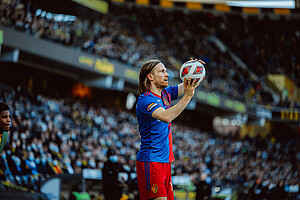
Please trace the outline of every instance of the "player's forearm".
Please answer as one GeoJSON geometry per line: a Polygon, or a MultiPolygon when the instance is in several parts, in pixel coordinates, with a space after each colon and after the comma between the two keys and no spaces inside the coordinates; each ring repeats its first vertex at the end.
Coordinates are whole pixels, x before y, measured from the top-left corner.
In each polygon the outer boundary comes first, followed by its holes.
{"type": "Polygon", "coordinates": [[[183,96],[181,100],[175,105],[164,111],[163,116],[163,121],[168,123],[175,119],[179,114],[183,111],[190,101],[192,97],[186,95],[184,96],[183,96]]]}

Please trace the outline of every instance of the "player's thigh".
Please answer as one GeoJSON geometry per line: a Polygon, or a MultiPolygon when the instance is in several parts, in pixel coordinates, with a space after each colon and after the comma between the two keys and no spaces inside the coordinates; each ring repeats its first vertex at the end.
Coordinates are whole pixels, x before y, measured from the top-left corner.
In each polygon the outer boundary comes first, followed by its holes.
{"type": "Polygon", "coordinates": [[[168,198],[168,192],[166,191],[166,187],[165,183],[166,181],[166,177],[161,167],[161,163],[147,162],[141,162],[137,161],[137,176],[140,195],[140,196],[142,200],[146,200],[158,198],[165,197],[164,200],[168,198]]]}

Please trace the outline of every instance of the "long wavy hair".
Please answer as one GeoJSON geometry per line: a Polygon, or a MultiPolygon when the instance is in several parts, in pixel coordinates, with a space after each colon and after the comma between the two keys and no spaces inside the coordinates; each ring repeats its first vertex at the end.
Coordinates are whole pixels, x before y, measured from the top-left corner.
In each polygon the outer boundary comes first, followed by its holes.
{"type": "Polygon", "coordinates": [[[151,60],[146,62],[142,65],[142,66],[139,73],[139,82],[138,91],[139,95],[143,94],[145,92],[150,90],[150,85],[151,87],[150,81],[147,77],[147,76],[157,64],[161,63],[161,61],[159,60],[151,60]]]}

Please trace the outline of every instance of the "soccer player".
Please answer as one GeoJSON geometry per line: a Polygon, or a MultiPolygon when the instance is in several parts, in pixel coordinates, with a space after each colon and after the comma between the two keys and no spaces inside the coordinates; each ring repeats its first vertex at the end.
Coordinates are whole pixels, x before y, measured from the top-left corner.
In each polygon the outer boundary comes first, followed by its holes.
{"type": "Polygon", "coordinates": [[[0,154],[5,146],[8,138],[8,133],[11,123],[9,108],[9,106],[5,103],[0,102],[0,154]]]}
{"type": "MultiPolygon", "coordinates": [[[[185,108],[193,97],[195,89],[200,84],[195,84],[196,80],[187,79],[185,78],[184,82],[174,86],[169,86],[168,81],[169,75],[165,66],[158,60],[152,60],[143,64],[139,73],[139,86],[138,91],[140,95],[137,102],[136,111],[139,126],[139,130],[141,137],[141,144],[140,149],[137,155],[137,159],[136,163],[138,184],[140,195],[140,199],[144,200],[151,199],[161,200],[170,199],[174,199],[173,188],[171,180],[171,163],[174,159],[172,148],[172,132],[171,121],[175,119],[185,108]],[[184,95],[176,105],[171,106],[171,101],[176,99],[184,93],[184,95]]],[[[205,64],[204,62],[200,60],[201,64],[205,64]]]]}

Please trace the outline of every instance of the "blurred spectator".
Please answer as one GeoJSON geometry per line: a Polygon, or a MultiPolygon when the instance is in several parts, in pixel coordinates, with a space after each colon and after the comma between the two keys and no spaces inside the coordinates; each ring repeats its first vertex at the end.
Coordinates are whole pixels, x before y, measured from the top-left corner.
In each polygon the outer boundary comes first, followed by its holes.
{"type": "Polygon", "coordinates": [[[263,187],[260,180],[258,178],[255,183],[251,189],[251,199],[260,200],[264,199],[263,198],[263,187]]]}
{"type": "Polygon", "coordinates": [[[120,172],[125,172],[125,171],[122,166],[118,161],[118,157],[114,149],[109,149],[107,153],[107,157],[108,159],[104,164],[103,171],[102,169],[103,179],[103,192],[105,199],[106,200],[118,200],[121,198],[122,194],[122,187],[124,187],[124,183],[120,182],[120,172]]]}
{"type": "Polygon", "coordinates": [[[12,182],[13,182],[13,174],[12,174],[8,165],[6,161],[7,156],[5,152],[3,152],[0,159],[0,163],[1,169],[0,167],[1,172],[0,174],[2,175],[1,178],[1,180],[6,181],[4,180],[8,180],[12,182]]]}
{"type": "Polygon", "coordinates": [[[196,200],[210,200],[211,194],[211,186],[207,183],[206,178],[207,178],[207,174],[203,172],[203,173],[200,174],[200,179],[196,184],[196,200]]]}

